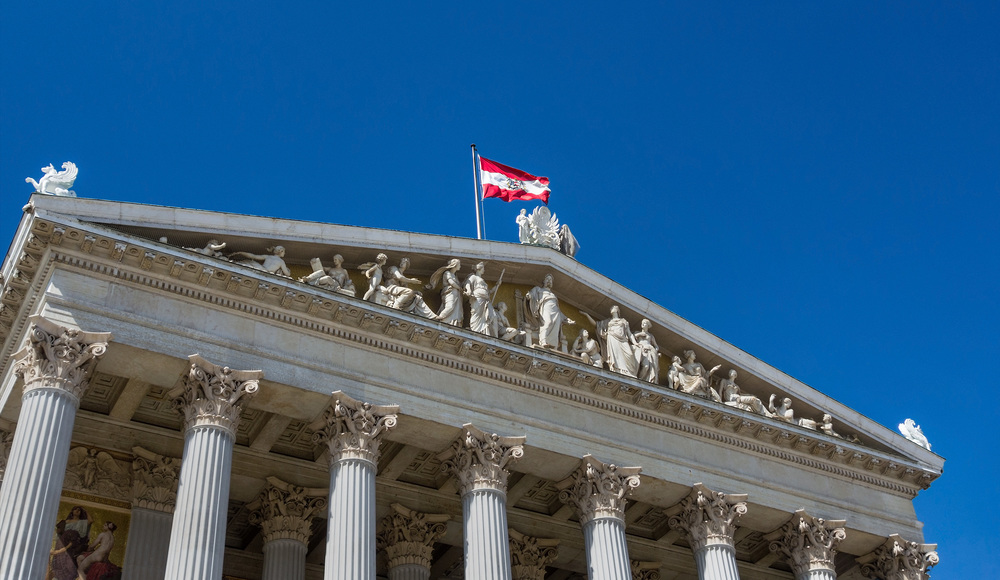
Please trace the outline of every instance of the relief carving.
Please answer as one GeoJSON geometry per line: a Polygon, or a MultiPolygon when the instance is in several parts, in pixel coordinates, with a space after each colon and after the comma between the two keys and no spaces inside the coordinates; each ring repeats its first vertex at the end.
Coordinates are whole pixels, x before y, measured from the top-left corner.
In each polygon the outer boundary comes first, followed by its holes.
{"type": "Polygon", "coordinates": [[[509,533],[509,543],[511,555],[513,580],[544,580],[547,566],[557,558],[559,540],[553,539],[528,536],[510,528],[509,533]]]}
{"type": "Polygon", "coordinates": [[[140,447],[133,447],[134,458],[132,465],[133,478],[132,483],[132,506],[152,510],[172,513],[175,505],[178,481],[182,459],[162,456],[140,447]]]}
{"type": "Polygon", "coordinates": [[[95,495],[128,501],[131,494],[131,477],[129,462],[116,459],[107,451],[83,446],[76,446],[70,450],[64,484],[64,488],[95,495]]]}

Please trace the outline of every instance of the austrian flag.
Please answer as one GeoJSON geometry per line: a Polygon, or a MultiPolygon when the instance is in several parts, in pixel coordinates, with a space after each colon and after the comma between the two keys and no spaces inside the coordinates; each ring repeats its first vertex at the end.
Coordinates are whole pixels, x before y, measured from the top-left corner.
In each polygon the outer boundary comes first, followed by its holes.
{"type": "Polygon", "coordinates": [[[484,198],[500,198],[504,201],[540,199],[547,205],[550,192],[548,185],[550,180],[546,177],[538,177],[517,169],[480,157],[480,174],[484,198]]]}

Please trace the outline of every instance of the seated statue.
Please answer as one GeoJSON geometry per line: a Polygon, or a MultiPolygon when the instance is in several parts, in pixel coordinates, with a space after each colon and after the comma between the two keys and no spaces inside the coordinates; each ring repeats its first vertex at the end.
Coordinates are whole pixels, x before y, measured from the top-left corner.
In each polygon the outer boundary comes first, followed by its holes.
{"type": "Polygon", "coordinates": [[[735,381],[737,374],[736,370],[730,369],[728,379],[723,379],[720,383],[720,392],[722,400],[724,404],[767,417],[774,417],[764,406],[761,400],[755,396],[743,394],[735,381]]]}
{"type": "Polygon", "coordinates": [[[571,353],[579,357],[586,364],[601,368],[603,365],[603,359],[600,346],[598,342],[590,337],[587,330],[583,329],[575,340],[573,346],[571,353]]]}
{"type": "Polygon", "coordinates": [[[339,253],[333,256],[334,267],[328,268],[324,268],[319,258],[313,258],[310,263],[314,271],[307,276],[299,279],[300,281],[315,286],[343,294],[352,297],[356,296],[356,289],[347,272],[342,266],[343,258],[339,253]]]}
{"type": "Polygon", "coordinates": [[[791,399],[787,397],[783,398],[780,406],[777,407],[773,404],[777,396],[776,394],[772,394],[769,399],[769,404],[768,408],[774,418],[778,419],[787,423],[796,424],[796,421],[794,417],[794,412],[791,407],[792,403],[791,399]]]}
{"type": "Polygon", "coordinates": [[[682,359],[676,355],[672,357],[672,361],[667,377],[667,386],[674,390],[680,390],[680,375],[683,371],[682,359]]]}
{"type": "Polygon", "coordinates": [[[385,277],[386,286],[380,286],[379,290],[385,299],[385,305],[395,309],[419,315],[425,318],[436,318],[436,314],[425,302],[420,292],[410,288],[408,284],[422,284],[421,280],[405,276],[405,272],[410,264],[410,259],[403,257],[400,262],[399,266],[391,266],[385,277]]]}
{"type": "Polygon", "coordinates": [[[721,365],[714,366],[711,370],[706,373],[704,367],[700,363],[696,362],[696,356],[694,350],[686,350],[684,353],[687,358],[687,362],[681,366],[682,368],[678,375],[678,379],[677,383],[681,391],[718,402],[723,402],[718,394],[710,385],[711,375],[719,369],[721,365]]]}
{"type": "Polygon", "coordinates": [[[525,331],[512,327],[506,314],[508,308],[506,302],[501,302],[497,303],[494,309],[491,324],[494,328],[492,332],[497,336],[503,340],[518,343],[525,343],[525,331]]]}

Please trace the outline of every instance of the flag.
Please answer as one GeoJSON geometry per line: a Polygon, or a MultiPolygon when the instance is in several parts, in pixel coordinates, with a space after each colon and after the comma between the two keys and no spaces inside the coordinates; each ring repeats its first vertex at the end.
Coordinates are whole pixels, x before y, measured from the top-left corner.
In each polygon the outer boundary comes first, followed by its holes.
{"type": "Polygon", "coordinates": [[[500,198],[504,201],[541,199],[547,206],[550,191],[548,185],[550,180],[546,177],[538,177],[525,172],[487,159],[479,156],[480,174],[484,198],[500,198]]]}

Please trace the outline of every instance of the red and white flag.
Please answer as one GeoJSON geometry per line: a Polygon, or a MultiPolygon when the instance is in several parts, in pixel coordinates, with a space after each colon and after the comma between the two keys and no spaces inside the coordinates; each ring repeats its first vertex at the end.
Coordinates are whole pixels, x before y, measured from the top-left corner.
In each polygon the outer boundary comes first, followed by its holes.
{"type": "Polygon", "coordinates": [[[484,198],[500,198],[504,201],[541,199],[547,206],[550,191],[548,177],[538,177],[517,169],[490,160],[479,156],[480,174],[484,198]]]}

